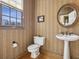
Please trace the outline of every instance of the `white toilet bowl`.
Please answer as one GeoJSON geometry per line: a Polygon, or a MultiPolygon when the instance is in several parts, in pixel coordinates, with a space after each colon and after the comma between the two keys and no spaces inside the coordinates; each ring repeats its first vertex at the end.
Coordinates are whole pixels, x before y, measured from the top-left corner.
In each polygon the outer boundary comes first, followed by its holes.
{"type": "Polygon", "coordinates": [[[36,44],[33,44],[28,47],[28,51],[31,52],[31,57],[33,58],[35,58],[40,54],[39,50],[40,46],[36,44]]]}
{"type": "Polygon", "coordinates": [[[29,53],[30,51],[31,55],[32,58],[37,58],[40,53],[39,51],[41,46],[43,46],[45,42],[45,37],[43,37],[35,36],[34,39],[34,44],[32,44],[27,47],[29,53]]]}

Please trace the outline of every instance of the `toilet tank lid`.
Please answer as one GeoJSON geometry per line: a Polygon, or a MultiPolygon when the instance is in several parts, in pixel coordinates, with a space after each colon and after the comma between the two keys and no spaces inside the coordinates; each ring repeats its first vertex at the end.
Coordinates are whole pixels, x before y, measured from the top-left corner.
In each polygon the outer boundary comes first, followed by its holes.
{"type": "Polygon", "coordinates": [[[34,39],[39,37],[40,38],[46,38],[42,36],[34,36],[34,39]]]}

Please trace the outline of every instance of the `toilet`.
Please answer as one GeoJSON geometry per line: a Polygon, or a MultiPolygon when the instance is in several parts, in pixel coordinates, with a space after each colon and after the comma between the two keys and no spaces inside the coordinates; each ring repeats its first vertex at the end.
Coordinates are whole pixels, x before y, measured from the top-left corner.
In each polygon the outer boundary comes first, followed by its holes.
{"type": "Polygon", "coordinates": [[[31,58],[37,58],[40,53],[39,51],[41,46],[43,46],[45,42],[45,37],[35,36],[34,37],[34,44],[32,44],[27,47],[29,53],[30,51],[31,54],[31,58]]]}

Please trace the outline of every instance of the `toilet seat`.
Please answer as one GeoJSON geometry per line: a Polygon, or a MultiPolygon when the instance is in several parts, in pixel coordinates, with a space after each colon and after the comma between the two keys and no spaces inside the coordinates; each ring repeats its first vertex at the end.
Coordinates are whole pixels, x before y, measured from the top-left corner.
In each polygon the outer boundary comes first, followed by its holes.
{"type": "Polygon", "coordinates": [[[40,47],[40,46],[36,44],[33,44],[29,46],[28,49],[31,50],[35,49],[40,47]]]}

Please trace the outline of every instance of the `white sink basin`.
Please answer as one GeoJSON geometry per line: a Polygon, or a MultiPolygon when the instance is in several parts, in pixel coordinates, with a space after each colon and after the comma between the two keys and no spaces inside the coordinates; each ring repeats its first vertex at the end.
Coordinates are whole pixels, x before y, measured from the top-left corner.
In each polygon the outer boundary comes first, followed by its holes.
{"type": "Polygon", "coordinates": [[[79,39],[79,36],[75,34],[68,35],[58,34],[57,33],[56,37],[61,40],[70,41],[75,41],[79,39]]]}
{"type": "Polygon", "coordinates": [[[70,52],[69,49],[70,51],[69,46],[69,41],[75,41],[79,39],[79,36],[75,34],[68,35],[58,34],[57,33],[56,38],[57,38],[61,40],[64,40],[64,52],[63,59],[71,59],[70,56],[70,52]]]}

